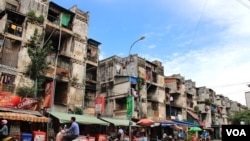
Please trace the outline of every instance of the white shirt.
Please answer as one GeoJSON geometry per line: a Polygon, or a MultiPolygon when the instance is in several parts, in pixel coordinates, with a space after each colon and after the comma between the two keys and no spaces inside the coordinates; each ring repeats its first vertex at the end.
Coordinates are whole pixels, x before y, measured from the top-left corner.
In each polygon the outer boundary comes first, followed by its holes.
{"type": "Polygon", "coordinates": [[[124,135],[124,133],[123,129],[120,128],[118,131],[121,135],[124,135]]]}

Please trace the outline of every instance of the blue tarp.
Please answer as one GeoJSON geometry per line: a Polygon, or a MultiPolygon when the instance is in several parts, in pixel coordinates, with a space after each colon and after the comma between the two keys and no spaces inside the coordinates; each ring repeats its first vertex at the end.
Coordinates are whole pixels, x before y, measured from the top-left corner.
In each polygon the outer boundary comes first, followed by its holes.
{"type": "Polygon", "coordinates": [[[165,127],[170,126],[179,125],[193,127],[197,127],[201,126],[201,125],[189,122],[176,120],[173,120],[174,123],[162,123],[161,126],[165,127]]]}
{"type": "Polygon", "coordinates": [[[163,123],[162,125],[161,123],[161,126],[166,127],[171,126],[175,126],[177,124],[171,123],[172,124],[167,123],[163,123]]]}
{"type": "Polygon", "coordinates": [[[137,78],[135,77],[130,77],[130,82],[136,84],[137,82],[137,78]]]}
{"type": "Polygon", "coordinates": [[[172,120],[176,123],[174,124],[180,125],[193,127],[197,127],[201,126],[201,125],[189,122],[176,120],[172,120]]]}

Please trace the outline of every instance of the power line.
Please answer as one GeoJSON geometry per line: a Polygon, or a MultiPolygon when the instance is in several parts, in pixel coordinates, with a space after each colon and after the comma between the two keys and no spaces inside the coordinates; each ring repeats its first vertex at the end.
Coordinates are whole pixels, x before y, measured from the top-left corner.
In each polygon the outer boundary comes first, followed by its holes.
{"type": "Polygon", "coordinates": [[[240,90],[236,90],[232,92],[232,91],[228,93],[222,92],[224,93],[220,93],[226,96],[228,96],[236,94],[242,94],[240,93],[248,91],[248,89],[242,89],[240,90]]]}
{"type": "Polygon", "coordinates": [[[206,0],[203,7],[202,11],[197,24],[195,28],[195,29],[190,45],[191,48],[193,43],[193,42],[196,37],[196,35],[200,25],[202,16],[203,16],[203,13],[207,4],[207,0],[206,0]]]}
{"type": "Polygon", "coordinates": [[[215,88],[228,87],[239,85],[243,85],[243,84],[248,86],[249,84],[250,86],[250,82],[241,82],[241,83],[227,84],[214,86],[210,86],[210,87],[215,88]]]}
{"type": "Polygon", "coordinates": [[[250,9],[250,6],[245,4],[245,3],[241,1],[243,0],[235,0],[238,2],[242,5],[249,9],[250,9]]]}

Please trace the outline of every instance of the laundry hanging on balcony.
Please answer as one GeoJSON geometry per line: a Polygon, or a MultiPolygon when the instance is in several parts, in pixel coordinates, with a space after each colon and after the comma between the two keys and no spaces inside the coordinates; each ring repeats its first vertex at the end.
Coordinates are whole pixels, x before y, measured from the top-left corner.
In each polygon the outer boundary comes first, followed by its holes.
{"type": "Polygon", "coordinates": [[[71,16],[69,14],[63,13],[62,14],[61,24],[64,26],[68,26],[69,24],[69,23],[71,16]]]}

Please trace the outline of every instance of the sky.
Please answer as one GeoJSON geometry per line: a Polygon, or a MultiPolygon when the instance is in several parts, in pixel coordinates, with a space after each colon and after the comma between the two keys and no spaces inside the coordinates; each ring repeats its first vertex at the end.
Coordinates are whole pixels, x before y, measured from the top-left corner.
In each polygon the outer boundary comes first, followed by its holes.
{"type": "Polygon", "coordinates": [[[75,5],[81,10],[89,13],[89,22],[88,37],[100,42],[100,60],[115,55],[122,57],[127,57],[132,43],[144,35],[145,39],[137,42],[131,49],[130,54],[136,54],[150,61],[157,60],[161,61],[164,67],[164,75],[169,76],[175,74],[181,74],[186,80],[190,79],[196,83],[196,87],[200,87],[204,86],[214,90],[217,94],[221,94],[246,106],[245,97],[245,92],[250,91],[250,87],[246,86],[250,83],[250,0],[136,0],[132,1],[124,0],[51,0],[54,2],[67,9],[75,5]]]}

